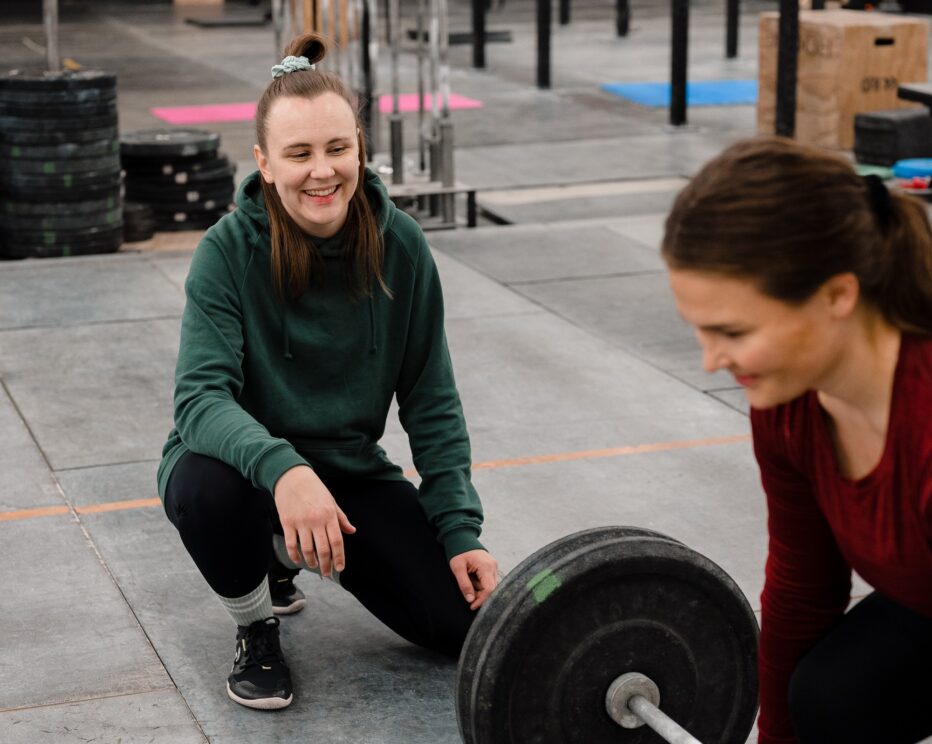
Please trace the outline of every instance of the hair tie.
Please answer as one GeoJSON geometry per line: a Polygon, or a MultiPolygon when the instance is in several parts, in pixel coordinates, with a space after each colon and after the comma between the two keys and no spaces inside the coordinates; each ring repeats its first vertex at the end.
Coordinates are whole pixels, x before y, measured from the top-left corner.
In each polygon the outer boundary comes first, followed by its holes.
{"type": "Polygon", "coordinates": [[[283,59],[281,63],[273,66],[271,70],[273,78],[278,78],[288,73],[303,70],[316,70],[316,65],[310,63],[307,57],[301,56],[288,56],[283,59]]]}
{"type": "Polygon", "coordinates": [[[882,232],[885,232],[889,224],[891,209],[891,199],[889,191],[881,178],[877,175],[871,174],[862,177],[868,188],[869,201],[882,232]]]}

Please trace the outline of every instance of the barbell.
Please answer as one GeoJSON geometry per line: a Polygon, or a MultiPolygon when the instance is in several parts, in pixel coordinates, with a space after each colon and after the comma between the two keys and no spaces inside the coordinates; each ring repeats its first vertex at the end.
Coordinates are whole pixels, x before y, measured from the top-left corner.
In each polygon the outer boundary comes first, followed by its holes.
{"type": "Polygon", "coordinates": [[[678,744],[745,744],[757,713],[757,620],[743,593],[727,573],[709,559],[671,537],[637,527],[602,527],[571,534],[540,549],[510,572],[480,610],[466,638],[457,671],[456,711],[464,744],[646,744],[658,738],[678,744]]]}

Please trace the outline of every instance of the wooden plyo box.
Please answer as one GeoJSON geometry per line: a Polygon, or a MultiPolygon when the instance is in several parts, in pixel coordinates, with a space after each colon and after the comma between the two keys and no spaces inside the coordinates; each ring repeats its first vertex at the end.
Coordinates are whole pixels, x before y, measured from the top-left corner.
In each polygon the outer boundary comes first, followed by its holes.
{"type": "MultiPolygon", "coordinates": [[[[925,20],[872,12],[837,10],[820,10],[799,12],[799,44],[795,135],[797,140],[821,146],[851,149],[854,141],[854,117],[856,113],[913,106],[897,98],[897,85],[906,82],[923,82],[927,80],[927,58],[928,26],[925,20]]],[[[778,40],[778,12],[761,13],[759,32],[759,86],[757,110],[758,133],[773,134],[775,125],[778,40]]]]}

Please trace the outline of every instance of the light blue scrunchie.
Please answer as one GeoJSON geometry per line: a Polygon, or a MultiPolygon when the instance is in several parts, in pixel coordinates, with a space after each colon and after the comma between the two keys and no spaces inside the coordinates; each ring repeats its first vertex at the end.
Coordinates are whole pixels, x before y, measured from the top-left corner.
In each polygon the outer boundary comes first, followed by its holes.
{"type": "Polygon", "coordinates": [[[287,56],[280,64],[274,65],[271,69],[273,78],[278,78],[288,73],[303,70],[312,70],[316,69],[316,65],[310,63],[307,57],[299,56],[287,56]]]}

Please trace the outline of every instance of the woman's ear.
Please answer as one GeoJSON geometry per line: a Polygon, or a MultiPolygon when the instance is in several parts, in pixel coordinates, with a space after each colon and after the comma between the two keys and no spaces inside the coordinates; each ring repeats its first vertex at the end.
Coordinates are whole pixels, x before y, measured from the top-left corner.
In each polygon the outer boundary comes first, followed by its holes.
{"type": "Polygon", "coordinates": [[[275,183],[269,166],[269,161],[259,145],[255,143],[253,152],[258,168],[264,181],[270,184],[275,183]]]}
{"type": "Polygon", "coordinates": [[[822,286],[820,290],[823,294],[832,318],[843,319],[849,317],[857,305],[860,295],[860,288],[859,281],[853,272],[845,272],[830,277],[822,286]]]}

